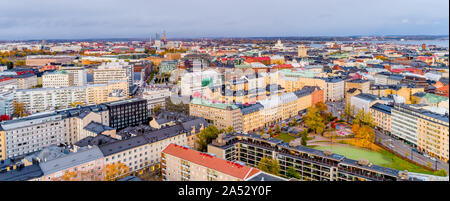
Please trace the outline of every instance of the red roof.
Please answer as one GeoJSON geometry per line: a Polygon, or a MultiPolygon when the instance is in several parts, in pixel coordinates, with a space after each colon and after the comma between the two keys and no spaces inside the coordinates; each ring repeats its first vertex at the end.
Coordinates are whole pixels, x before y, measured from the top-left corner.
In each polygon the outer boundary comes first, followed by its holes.
{"type": "Polygon", "coordinates": [[[161,152],[167,154],[168,154],[191,162],[205,167],[210,168],[228,175],[245,180],[254,175],[260,172],[260,170],[251,167],[245,166],[229,161],[215,157],[211,155],[181,146],[171,143],[161,152]]]}
{"type": "Polygon", "coordinates": [[[8,77],[0,79],[0,82],[6,81],[12,79],[11,77],[8,77]]]}

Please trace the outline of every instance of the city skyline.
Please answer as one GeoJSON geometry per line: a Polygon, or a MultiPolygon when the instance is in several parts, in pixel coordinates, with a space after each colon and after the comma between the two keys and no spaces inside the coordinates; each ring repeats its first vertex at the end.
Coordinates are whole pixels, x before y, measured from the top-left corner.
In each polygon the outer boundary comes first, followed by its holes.
{"type": "Polygon", "coordinates": [[[360,2],[351,0],[336,2],[325,0],[313,2],[281,1],[276,3],[267,1],[246,1],[242,2],[232,1],[220,3],[201,0],[185,2],[173,0],[169,2],[152,2],[136,0],[129,4],[116,1],[104,1],[100,0],[72,2],[66,1],[56,2],[47,0],[38,2],[26,0],[21,0],[9,3],[0,9],[0,40],[64,39],[111,38],[148,38],[156,32],[168,31],[168,38],[240,37],[277,37],[300,36],[344,36],[367,35],[448,35],[449,22],[448,1],[396,1],[360,2]],[[388,4],[390,9],[381,10],[388,4]]]}

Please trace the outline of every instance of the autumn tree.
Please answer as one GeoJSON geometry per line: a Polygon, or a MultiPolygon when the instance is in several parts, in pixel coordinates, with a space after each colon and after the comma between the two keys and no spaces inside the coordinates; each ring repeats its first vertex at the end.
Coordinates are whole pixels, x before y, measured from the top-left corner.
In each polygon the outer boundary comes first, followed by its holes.
{"type": "Polygon", "coordinates": [[[353,109],[354,111],[353,107],[349,106],[351,105],[346,105],[343,112],[341,114],[341,119],[343,119],[347,122],[351,122],[349,121],[352,119],[353,115],[353,109]]]}
{"type": "Polygon", "coordinates": [[[313,130],[315,134],[322,134],[325,128],[325,125],[323,117],[320,114],[317,108],[313,106],[309,108],[307,113],[304,117],[303,115],[303,120],[307,126],[313,130]]]}
{"type": "Polygon", "coordinates": [[[203,129],[198,135],[197,133],[197,138],[196,142],[198,151],[206,152],[207,150],[207,145],[211,143],[214,139],[216,139],[218,135],[220,132],[218,128],[212,125],[211,125],[203,129]]]}
{"type": "Polygon", "coordinates": [[[14,108],[14,115],[16,115],[18,117],[22,117],[27,116],[24,105],[24,103],[19,102],[15,100],[14,100],[13,104],[14,108]]]}
{"type": "Polygon", "coordinates": [[[259,162],[257,168],[262,171],[272,174],[277,175],[279,175],[280,171],[280,167],[278,161],[277,161],[274,159],[266,157],[263,157],[259,162]]]}
{"type": "Polygon", "coordinates": [[[275,129],[275,133],[278,134],[282,131],[281,130],[279,124],[276,124],[275,129]]]}
{"type": "Polygon", "coordinates": [[[126,172],[127,174],[129,171],[129,167],[125,165],[125,164],[121,162],[116,162],[118,163],[107,164],[104,169],[105,173],[105,181],[114,181],[122,178],[126,176],[126,172]]]}
{"type": "Polygon", "coordinates": [[[161,109],[161,105],[159,104],[157,104],[153,109],[154,114],[159,114],[159,113],[161,109]]]}
{"type": "Polygon", "coordinates": [[[234,132],[234,128],[231,126],[230,126],[226,128],[225,131],[226,133],[230,133],[234,132]]]}

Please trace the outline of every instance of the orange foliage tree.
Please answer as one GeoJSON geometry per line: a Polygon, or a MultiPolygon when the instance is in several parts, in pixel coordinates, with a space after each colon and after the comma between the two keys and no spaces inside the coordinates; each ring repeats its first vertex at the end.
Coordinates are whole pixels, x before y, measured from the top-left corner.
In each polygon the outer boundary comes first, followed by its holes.
{"type": "Polygon", "coordinates": [[[119,163],[114,163],[106,165],[105,168],[105,180],[108,181],[114,181],[118,179],[120,179],[126,176],[126,173],[128,173],[130,168],[123,163],[121,162],[117,162],[119,163]]]}

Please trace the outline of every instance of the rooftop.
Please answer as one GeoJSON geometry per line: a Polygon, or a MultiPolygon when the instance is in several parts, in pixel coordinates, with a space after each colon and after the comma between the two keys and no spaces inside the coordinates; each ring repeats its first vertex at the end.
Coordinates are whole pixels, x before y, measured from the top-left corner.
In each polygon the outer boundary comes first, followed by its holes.
{"type": "Polygon", "coordinates": [[[258,169],[246,166],[233,162],[218,158],[214,156],[191,149],[171,143],[161,152],[167,154],[168,154],[188,161],[205,167],[210,168],[222,173],[244,180],[246,180],[261,171],[258,169]]]}

